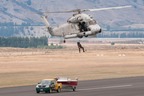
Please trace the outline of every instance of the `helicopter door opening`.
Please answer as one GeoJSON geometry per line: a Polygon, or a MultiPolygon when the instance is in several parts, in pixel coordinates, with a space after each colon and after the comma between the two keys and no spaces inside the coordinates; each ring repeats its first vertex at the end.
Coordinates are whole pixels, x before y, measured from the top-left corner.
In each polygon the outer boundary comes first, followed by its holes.
{"type": "Polygon", "coordinates": [[[86,22],[82,21],[83,22],[79,22],[78,24],[80,32],[89,31],[88,28],[88,24],[86,22]]]}

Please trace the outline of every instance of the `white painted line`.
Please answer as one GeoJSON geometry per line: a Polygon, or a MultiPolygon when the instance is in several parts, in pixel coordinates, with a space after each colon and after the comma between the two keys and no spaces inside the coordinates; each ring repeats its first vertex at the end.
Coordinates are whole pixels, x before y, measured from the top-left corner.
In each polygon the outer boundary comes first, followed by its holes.
{"type": "Polygon", "coordinates": [[[81,89],[76,89],[79,90],[83,90],[81,91],[90,90],[95,90],[102,89],[106,89],[119,88],[130,87],[134,85],[119,85],[117,86],[109,86],[103,87],[93,88],[81,89]]]}
{"type": "Polygon", "coordinates": [[[101,57],[105,55],[103,54],[98,54],[95,56],[101,56],[101,57]]]}
{"type": "Polygon", "coordinates": [[[119,54],[118,56],[122,56],[125,57],[127,55],[123,54],[119,54]]]}
{"type": "Polygon", "coordinates": [[[99,56],[99,54],[96,55],[99,56]]]}

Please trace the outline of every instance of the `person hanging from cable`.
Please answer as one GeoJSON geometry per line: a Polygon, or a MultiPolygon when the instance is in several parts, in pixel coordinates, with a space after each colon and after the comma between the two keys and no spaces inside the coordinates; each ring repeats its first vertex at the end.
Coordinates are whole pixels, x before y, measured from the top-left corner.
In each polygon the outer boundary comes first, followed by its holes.
{"type": "Polygon", "coordinates": [[[85,51],[84,47],[79,43],[81,42],[77,42],[78,50],[79,48],[79,52],[80,54],[82,48],[83,52],[85,52],[85,51]]]}

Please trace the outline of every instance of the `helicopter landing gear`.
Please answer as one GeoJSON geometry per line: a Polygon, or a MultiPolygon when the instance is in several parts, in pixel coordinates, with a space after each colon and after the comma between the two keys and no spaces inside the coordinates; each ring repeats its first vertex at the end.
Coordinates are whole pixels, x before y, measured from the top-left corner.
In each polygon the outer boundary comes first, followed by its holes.
{"type": "Polygon", "coordinates": [[[66,40],[63,40],[63,43],[66,43],[66,40]]]}
{"type": "Polygon", "coordinates": [[[78,38],[83,38],[83,36],[78,36],[78,38]]]}
{"type": "Polygon", "coordinates": [[[84,36],[87,37],[89,36],[84,33],[84,36]]]}
{"type": "Polygon", "coordinates": [[[88,35],[87,35],[84,33],[83,32],[84,37],[88,37],[88,35]]]}
{"type": "Polygon", "coordinates": [[[85,35],[85,37],[88,37],[88,35],[85,35]]]}

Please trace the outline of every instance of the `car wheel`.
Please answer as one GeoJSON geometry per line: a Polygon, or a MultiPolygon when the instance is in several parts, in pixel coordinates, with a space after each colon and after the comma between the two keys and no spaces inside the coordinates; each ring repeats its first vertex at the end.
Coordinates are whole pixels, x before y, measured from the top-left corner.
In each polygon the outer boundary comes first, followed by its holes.
{"type": "Polygon", "coordinates": [[[52,91],[51,87],[49,90],[49,93],[53,92],[52,91]]]}
{"type": "Polygon", "coordinates": [[[41,93],[38,91],[36,91],[36,93],[41,93]]]}
{"type": "Polygon", "coordinates": [[[59,87],[57,90],[58,94],[59,93],[61,92],[61,88],[59,87]]]}
{"type": "Polygon", "coordinates": [[[71,88],[74,90],[72,91],[76,91],[76,87],[71,88]]]}
{"type": "Polygon", "coordinates": [[[45,91],[45,93],[48,93],[48,91],[45,91]]]}

